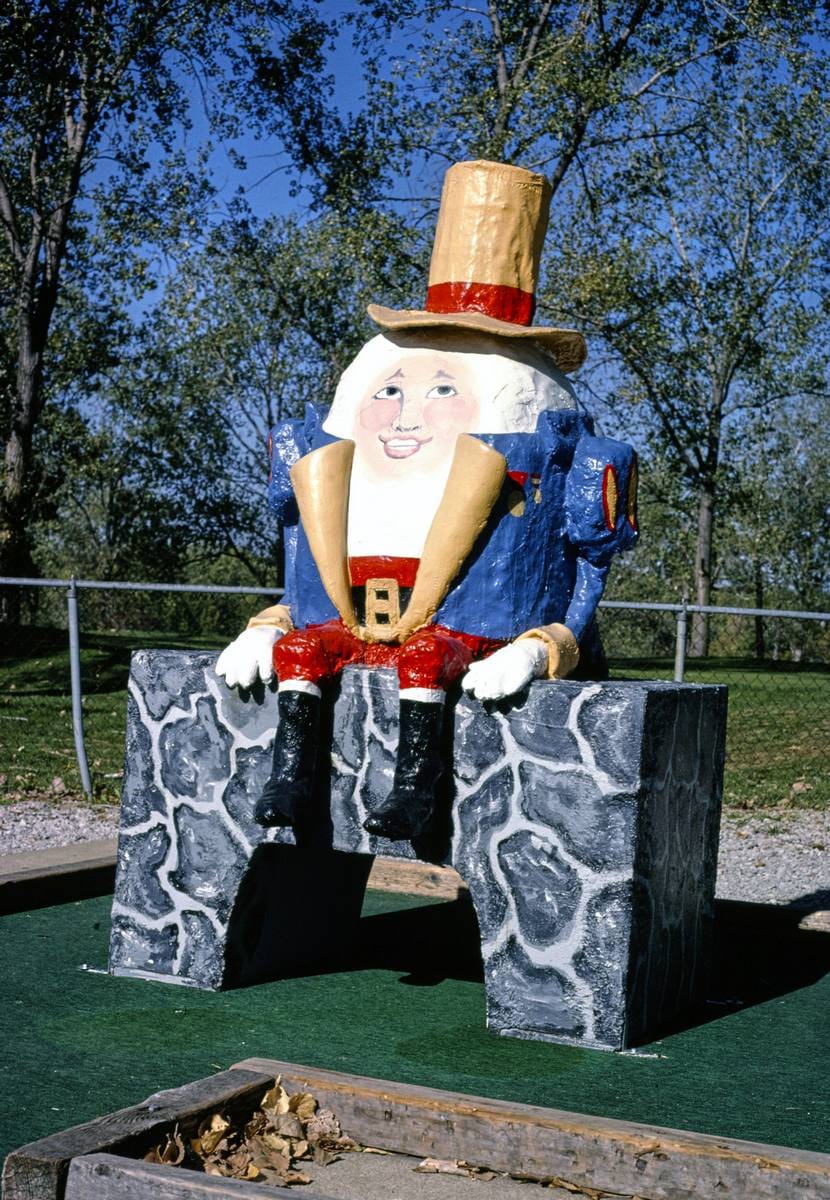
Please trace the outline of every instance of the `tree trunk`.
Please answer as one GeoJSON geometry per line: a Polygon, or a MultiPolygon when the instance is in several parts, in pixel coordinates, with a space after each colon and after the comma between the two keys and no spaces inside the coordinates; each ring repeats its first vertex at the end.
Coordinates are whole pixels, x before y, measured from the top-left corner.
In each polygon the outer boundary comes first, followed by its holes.
{"type": "MultiPolygon", "coordinates": [[[[755,628],[755,655],[758,660],[763,660],[766,656],[764,618],[757,615],[754,620],[755,628]]],[[[755,607],[762,610],[764,606],[764,586],[762,568],[762,564],[757,560],[754,565],[754,577],[755,607]]]]}
{"type": "MultiPolygon", "coordinates": [[[[0,576],[20,577],[32,574],[33,567],[27,534],[25,514],[26,506],[25,481],[29,466],[31,439],[16,426],[12,431],[5,448],[3,488],[0,498],[0,576]]],[[[20,622],[20,592],[18,588],[5,586],[0,589],[0,624],[15,626],[20,622]]]]}
{"type": "MultiPolygon", "coordinates": [[[[706,480],[702,486],[698,508],[698,528],[694,569],[695,604],[707,606],[711,603],[713,534],[715,506],[715,480],[706,480]]],[[[705,657],[709,649],[709,614],[695,613],[692,620],[690,644],[690,656],[705,657]]]]}
{"type": "MultiPolygon", "coordinates": [[[[2,484],[0,492],[0,576],[18,577],[32,574],[34,569],[31,555],[27,525],[31,504],[29,490],[32,450],[32,432],[40,404],[40,391],[42,380],[42,350],[34,344],[31,312],[23,312],[19,322],[19,352],[17,378],[10,429],[5,448],[2,484]]],[[[2,587],[0,591],[0,624],[18,625],[20,617],[20,591],[13,587],[2,587]]]]}

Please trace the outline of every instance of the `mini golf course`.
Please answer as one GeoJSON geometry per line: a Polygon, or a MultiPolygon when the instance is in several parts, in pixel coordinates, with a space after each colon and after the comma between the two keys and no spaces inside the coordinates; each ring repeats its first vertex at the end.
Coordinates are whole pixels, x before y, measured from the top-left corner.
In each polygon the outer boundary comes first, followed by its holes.
{"type": "MultiPolygon", "coordinates": [[[[494,1037],[486,1032],[476,925],[468,902],[368,892],[358,944],[345,970],[216,994],[106,975],[110,896],[103,896],[0,916],[3,1089],[0,1093],[0,1157],[20,1145],[256,1056],[475,1095],[814,1151],[830,1150],[830,933],[799,930],[797,913],[725,902],[718,905],[716,963],[708,1003],[681,1027],[633,1053],[619,1054],[494,1037]]],[[[286,896],[286,928],[302,928],[303,896],[286,896]]]]}

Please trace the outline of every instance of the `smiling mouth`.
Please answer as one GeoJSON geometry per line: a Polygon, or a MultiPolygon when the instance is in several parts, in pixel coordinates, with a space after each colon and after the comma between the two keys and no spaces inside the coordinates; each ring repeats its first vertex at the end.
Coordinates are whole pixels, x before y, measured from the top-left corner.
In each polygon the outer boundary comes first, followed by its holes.
{"type": "Polygon", "coordinates": [[[395,437],[390,439],[382,438],[385,454],[389,457],[395,459],[402,459],[407,458],[417,453],[420,449],[429,439],[422,441],[416,438],[395,437]]]}

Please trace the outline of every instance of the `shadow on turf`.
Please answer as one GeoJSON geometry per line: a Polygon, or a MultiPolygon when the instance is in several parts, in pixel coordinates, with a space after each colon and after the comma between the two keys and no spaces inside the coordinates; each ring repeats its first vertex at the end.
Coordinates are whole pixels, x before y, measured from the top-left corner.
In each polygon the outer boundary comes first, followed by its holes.
{"type": "MultiPolygon", "coordinates": [[[[830,970],[830,933],[798,929],[799,923],[809,909],[807,896],[799,909],[719,900],[716,905],[713,967],[706,1002],[659,1032],[665,1034],[681,1032],[815,983],[830,970]]],[[[363,918],[350,968],[378,968],[402,971],[401,983],[425,986],[437,984],[445,979],[482,980],[478,927],[470,898],[464,895],[459,900],[363,918]]],[[[825,906],[826,894],[817,895],[814,910],[825,906]]]]}
{"type": "MultiPolygon", "coordinates": [[[[321,889],[308,887],[308,879],[321,877],[295,848],[272,846],[256,897],[252,895],[247,924],[252,941],[235,946],[249,962],[256,957],[256,944],[279,939],[283,952],[296,940],[303,946],[295,966],[278,972],[281,977],[365,970],[397,971],[403,986],[436,986],[446,979],[479,982],[483,979],[478,924],[469,895],[463,891],[457,900],[429,903],[364,917],[355,924],[353,937],[344,937],[350,899],[359,902],[371,860],[369,856],[328,854],[329,899],[317,905],[312,897],[321,889]],[[314,928],[326,930],[325,947],[315,946],[314,928]],[[297,869],[293,884],[286,877],[286,867],[293,861],[297,869]],[[341,862],[340,879],[332,879],[331,861],[341,862]]],[[[713,966],[706,1002],[660,1032],[670,1034],[695,1027],[814,984],[830,970],[830,932],[798,928],[806,913],[830,909],[830,891],[820,891],[802,897],[791,907],[724,901],[716,902],[713,966]]],[[[82,873],[61,875],[47,903],[68,903],[92,895],[105,895],[111,887],[111,871],[86,880],[82,873]]],[[[13,912],[41,906],[33,895],[14,895],[7,887],[1,894],[10,902],[2,911],[13,912]]],[[[244,969],[225,982],[230,986],[244,986],[277,976],[265,970],[254,979],[244,969]]]]}
{"type": "MultiPolygon", "coordinates": [[[[370,857],[272,845],[261,850],[260,886],[250,891],[232,921],[237,960],[226,978],[226,986],[243,986],[275,977],[273,951],[278,945],[281,977],[365,970],[386,970],[398,973],[402,984],[410,986],[435,986],[447,979],[479,982],[483,979],[478,925],[469,893],[462,892],[458,899],[395,909],[356,920],[370,857]],[[301,899],[301,922],[293,925],[284,900],[293,896],[301,899]],[[322,854],[326,861],[310,861],[322,854]],[[309,878],[318,882],[309,889],[309,878]]],[[[830,970],[830,933],[798,929],[805,912],[826,907],[826,893],[817,893],[790,907],[723,901],[716,902],[713,967],[705,1002],[650,1036],[681,1032],[812,984],[830,970]]],[[[229,967],[234,956],[229,947],[229,967]]]]}
{"type": "Polygon", "coordinates": [[[665,1031],[674,1032],[704,1024],[720,1017],[812,985],[830,971],[830,933],[799,928],[799,923],[808,912],[821,910],[821,893],[816,893],[815,900],[804,896],[792,906],[768,905],[722,900],[716,902],[713,966],[706,1003],[665,1031]]]}

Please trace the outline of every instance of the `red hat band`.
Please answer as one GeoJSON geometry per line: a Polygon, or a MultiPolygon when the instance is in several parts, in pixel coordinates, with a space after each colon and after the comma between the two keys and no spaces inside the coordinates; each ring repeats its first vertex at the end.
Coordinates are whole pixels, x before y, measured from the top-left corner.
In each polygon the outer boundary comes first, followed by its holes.
{"type": "Polygon", "coordinates": [[[427,291],[426,312],[445,314],[468,312],[478,312],[493,318],[528,327],[532,323],[535,306],[535,295],[519,288],[501,284],[490,284],[471,282],[444,282],[429,285],[427,291]]]}

